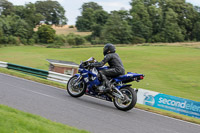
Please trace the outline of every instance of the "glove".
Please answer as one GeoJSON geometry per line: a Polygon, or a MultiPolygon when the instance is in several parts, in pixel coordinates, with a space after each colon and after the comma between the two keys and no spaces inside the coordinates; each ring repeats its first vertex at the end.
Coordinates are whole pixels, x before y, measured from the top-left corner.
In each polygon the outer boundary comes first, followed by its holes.
{"type": "Polygon", "coordinates": [[[91,67],[91,64],[93,63],[86,62],[88,63],[84,66],[87,67],[91,67]]]}

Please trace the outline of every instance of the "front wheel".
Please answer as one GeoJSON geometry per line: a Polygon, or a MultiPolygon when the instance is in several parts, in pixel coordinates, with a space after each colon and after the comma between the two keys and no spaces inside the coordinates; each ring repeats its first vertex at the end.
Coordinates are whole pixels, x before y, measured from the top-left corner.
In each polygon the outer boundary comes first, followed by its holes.
{"type": "Polygon", "coordinates": [[[137,95],[135,91],[130,87],[126,87],[121,89],[120,90],[124,97],[123,99],[121,98],[115,97],[113,101],[116,108],[120,109],[118,110],[126,111],[131,110],[135,105],[137,101],[137,95]]]}
{"type": "Polygon", "coordinates": [[[68,82],[67,85],[67,92],[73,97],[80,97],[84,94],[86,90],[86,86],[84,82],[78,79],[79,77],[75,75],[76,76],[71,77],[68,82]]]}

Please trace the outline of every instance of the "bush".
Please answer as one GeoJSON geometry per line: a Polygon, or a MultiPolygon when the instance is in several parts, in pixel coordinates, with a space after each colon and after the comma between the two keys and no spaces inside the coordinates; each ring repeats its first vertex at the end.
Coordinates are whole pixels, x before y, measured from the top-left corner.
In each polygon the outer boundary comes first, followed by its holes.
{"type": "Polygon", "coordinates": [[[11,44],[19,45],[20,43],[20,39],[19,41],[18,37],[10,36],[8,38],[8,43],[11,44]]]}
{"type": "Polygon", "coordinates": [[[55,35],[56,31],[49,25],[43,25],[39,27],[37,32],[39,39],[39,41],[42,43],[53,43],[55,38],[55,35]]]}
{"type": "Polygon", "coordinates": [[[22,38],[20,39],[22,44],[27,45],[28,43],[27,39],[22,38]]]}
{"type": "Polygon", "coordinates": [[[53,43],[48,45],[47,44],[46,48],[60,48],[60,45],[58,44],[53,43]]]}
{"type": "Polygon", "coordinates": [[[80,35],[75,37],[76,45],[80,45],[85,43],[85,41],[84,37],[81,37],[80,35]]]}
{"type": "Polygon", "coordinates": [[[138,44],[145,43],[147,41],[145,39],[137,36],[134,36],[132,39],[132,43],[134,44],[138,44]]]}
{"type": "Polygon", "coordinates": [[[72,33],[70,33],[67,37],[67,43],[70,45],[79,45],[84,44],[86,40],[85,39],[85,38],[79,35],[76,35],[72,33]]]}
{"type": "Polygon", "coordinates": [[[31,45],[35,44],[35,40],[32,38],[28,40],[28,44],[31,45]]]}
{"type": "Polygon", "coordinates": [[[69,28],[74,28],[74,26],[72,25],[70,25],[69,28]]]}
{"type": "Polygon", "coordinates": [[[0,43],[3,44],[8,44],[8,37],[6,36],[2,36],[0,40],[0,43]]]}
{"type": "Polygon", "coordinates": [[[10,44],[19,45],[20,43],[20,42],[19,38],[11,35],[9,36],[4,36],[0,37],[0,43],[3,44],[10,44]]]}
{"type": "Polygon", "coordinates": [[[35,43],[39,43],[39,37],[37,33],[35,32],[32,37],[32,39],[33,39],[35,43]]]}
{"type": "Polygon", "coordinates": [[[56,35],[55,38],[55,42],[58,43],[62,44],[63,46],[66,42],[66,37],[63,35],[56,35]]]}
{"type": "Polygon", "coordinates": [[[107,41],[96,37],[95,39],[91,40],[91,44],[95,45],[96,44],[102,44],[109,43],[107,41]]]}

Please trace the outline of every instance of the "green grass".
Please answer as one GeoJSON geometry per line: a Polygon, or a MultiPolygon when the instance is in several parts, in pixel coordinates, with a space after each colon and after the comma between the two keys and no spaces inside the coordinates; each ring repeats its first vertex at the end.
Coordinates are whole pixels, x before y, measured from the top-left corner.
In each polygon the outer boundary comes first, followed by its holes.
{"type": "MultiPolygon", "coordinates": [[[[198,45],[192,46],[185,45],[181,46],[180,44],[176,45],[158,45],[151,44],[144,46],[123,46],[117,47],[117,52],[120,56],[127,72],[135,72],[145,74],[145,79],[138,83],[134,82],[132,83],[134,88],[142,88],[163,93],[193,100],[200,101],[200,77],[199,79],[200,71],[200,49],[198,45]]],[[[81,60],[85,60],[92,56],[96,58],[99,62],[103,57],[102,50],[103,46],[96,47],[80,48],[84,46],[80,46],[79,48],[68,48],[58,49],[48,48],[33,46],[10,46],[0,48],[0,61],[3,61],[16,64],[32,67],[40,69],[48,70],[49,64],[45,59],[55,59],[59,60],[72,61],[78,63],[78,65],[81,60]]],[[[175,113],[137,104],[137,108],[139,108],[153,112],[184,120],[200,124],[200,120],[175,113]]],[[[9,70],[1,68],[0,71],[9,74],[43,83],[48,84],[62,88],[64,88],[67,86],[35,77],[29,76],[9,70]]]]}
{"type": "MultiPolygon", "coordinates": [[[[200,101],[200,77],[199,79],[200,71],[200,49],[190,47],[170,46],[128,46],[124,47],[117,47],[117,52],[120,56],[127,72],[134,72],[141,73],[145,75],[145,79],[139,83],[133,82],[133,87],[138,88],[142,88],[159,92],[189,99],[197,101],[200,101]]],[[[69,61],[73,61],[79,64],[80,60],[85,60],[92,56],[96,58],[100,62],[102,58],[103,60],[102,47],[80,48],[67,48],[59,49],[47,48],[32,46],[12,46],[10,47],[6,47],[0,48],[0,61],[3,61],[17,64],[36,68],[41,69],[48,70],[49,63],[45,59],[55,59],[69,61]]]]}
{"type": "Polygon", "coordinates": [[[66,125],[54,122],[51,121],[46,119],[39,116],[34,115],[27,113],[22,112],[12,108],[2,105],[0,105],[0,132],[3,133],[87,133],[87,131],[81,130],[79,130],[75,128],[70,127],[66,125]]]}
{"type": "MultiPolygon", "coordinates": [[[[151,112],[157,113],[163,115],[164,115],[175,118],[191,122],[198,124],[200,124],[200,119],[194,118],[187,116],[179,114],[172,112],[159,109],[144,105],[138,104],[137,103],[136,108],[137,108],[151,112]]],[[[36,77],[30,76],[31,75],[26,75],[22,73],[17,72],[12,70],[9,70],[4,68],[0,68],[0,72],[15,76],[23,78],[30,80],[31,80],[45,84],[50,85],[61,88],[66,89],[66,85],[46,80],[36,77]]]]}

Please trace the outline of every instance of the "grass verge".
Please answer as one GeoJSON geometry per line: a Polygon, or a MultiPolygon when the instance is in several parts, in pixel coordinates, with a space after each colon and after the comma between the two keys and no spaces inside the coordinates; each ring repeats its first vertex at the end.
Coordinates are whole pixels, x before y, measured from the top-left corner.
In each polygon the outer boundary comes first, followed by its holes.
{"type": "Polygon", "coordinates": [[[88,133],[88,132],[83,130],[79,130],[75,128],[62,124],[51,121],[36,115],[31,114],[27,113],[11,108],[4,105],[0,105],[0,132],[3,133],[88,133]]]}
{"type": "MultiPolygon", "coordinates": [[[[172,112],[159,109],[144,105],[138,104],[137,103],[136,108],[151,112],[167,116],[178,119],[194,123],[199,124],[200,124],[200,119],[194,118],[187,116],[172,112]]],[[[57,83],[52,81],[50,81],[43,79],[27,75],[12,70],[8,70],[3,68],[0,68],[0,72],[3,73],[15,76],[22,78],[23,78],[34,81],[49,85],[64,89],[66,89],[66,85],[57,83]]]]}
{"type": "MultiPolygon", "coordinates": [[[[161,44],[158,46],[122,46],[117,46],[117,52],[120,56],[123,62],[126,72],[134,72],[146,75],[145,78],[142,82],[137,83],[135,82],[130,83],[136,88],[143,88],[154,91],[166,94],[184,98],[189,99],[200,102],[200,83],[200,77],[199,79],[200,71],[199,67],[200,65],[200,53],[199,49],[191,47],[170,46],[166,45],[160,46],[161,44]]],[[[102,50],[103,46],[99,47],[81,48],[63,48],[59,49],[51,48],[47,48],[36,46],[10,46],[0,48],[0,61],[12,63],[44,70],[48,70],[49,64],[45,59],[52,59],[68,61],[72,61],[79,64],[81,60],[86,60],[91,56],[96,58],[96,60],[101,61],[103,58],[102,50]]]]}

